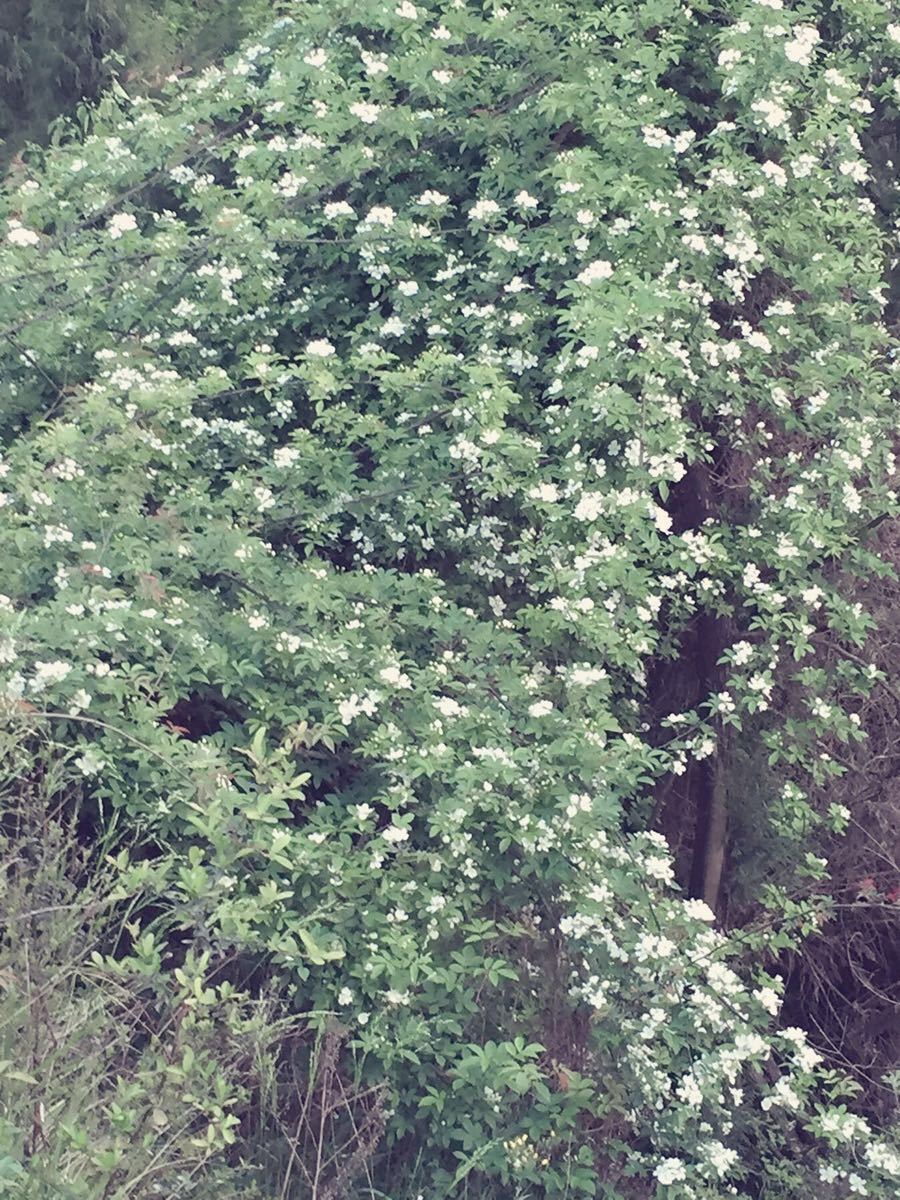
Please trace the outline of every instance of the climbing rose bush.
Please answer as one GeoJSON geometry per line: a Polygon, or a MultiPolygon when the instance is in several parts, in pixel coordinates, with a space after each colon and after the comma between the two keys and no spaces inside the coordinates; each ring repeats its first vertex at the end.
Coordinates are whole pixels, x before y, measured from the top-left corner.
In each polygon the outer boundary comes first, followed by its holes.
{"type": "Polygon", "coordinates": [[[817,809],[816,788],[840,768],[825,746],[859,736],[852,705],[879,681],[859,652],[872,620],[842,592],[834,564],[861,575],[882,569],[866,542],[876,518],[897,512],[883,238],[861,145],[872,110],[894,104],[897,27],[882,3],[673,3],[361,3],[308,5],[227,61],[153,99],[107,96],[86,135],[38,156],[7,192],[3,250],[2,681],[7,721],[48,724],[77,767],[101,820],[127,820],[158,852],[199,946],[262,956],[282,970],[295,1008],[340,1019],[359,1078],[390,1086],[384,1170],[394,1193],[638,1197],[894,1195],[898,1153],[853,1113],[801,1029],[778,1027],[779,981],[753,962],[814,927],[824,862],[798,852],[796,887],[770,888],[768,931],[717,931],[707,905],[679,895],[666,839],[649,828],[653,783],[715,753],[724,730],[753,722],[786,786],[770,807],[774,830],[786,838],[847,817],[817,809]],[[739,632],[724,657],[728,685],[694,711],[655,715],[646,681],[700,613],[729,618],[739,632]],[[717,474],[737,479],[735,501],[691,510],[683,497],[717,474]],[[849,651],[831,672],[809,662],[824,634],[849,651]]]}

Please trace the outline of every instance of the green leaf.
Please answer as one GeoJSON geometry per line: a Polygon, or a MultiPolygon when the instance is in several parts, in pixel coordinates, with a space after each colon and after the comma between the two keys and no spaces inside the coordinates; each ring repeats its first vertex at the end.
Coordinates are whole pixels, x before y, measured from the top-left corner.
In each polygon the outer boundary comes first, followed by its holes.
{"type": "Polygon", "coordinates": [[[298,927],[297,932],[302,942],[308,958],[314,965],[321,966],[327,963],[342,960],[345,956],[345,950],[338,942],[327,948],[320,945],[309,931],[298,927]]]}

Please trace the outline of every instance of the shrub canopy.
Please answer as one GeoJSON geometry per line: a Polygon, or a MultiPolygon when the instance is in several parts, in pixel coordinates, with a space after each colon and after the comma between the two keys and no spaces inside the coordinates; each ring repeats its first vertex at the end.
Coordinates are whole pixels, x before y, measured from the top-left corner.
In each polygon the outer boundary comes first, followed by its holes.
{"type": "Polygon", "coordinates": [[[106,821],[117,812],[157,848],[200,946],[269,956],[290,977],[298,1010],[340,1014],[360,1077],[391,1086],[390,1194],[458,1195],[478,1178],[492,1194],[719,1197],[860,1191],[887,1198],[899,1159],[843,1106],[800,1029],[773,1029],[778,980],[735,960],[748,945],[770,950],[813,925],[822,862],[801,852],[786,890],[769,889],[770,930],[718,933],[706,904],[679,895],[665,838],[650,831],[653,782],[714,755],[726,730],[753,724],[785,786],[770,802],[777,836],[796,837],[847,814],[817,811],[815,788],[839,768],[826,747],[858,736],[852,699],[878,683],[858,649],[872,623],[836,575],[880,570],[865,541],[875,518],[896,511],[883,239],[860,144],[871,111],[889,105],[900,32],[881,3],[673,3],[318,4],[156,101],[111,94],[94,116],[94,133],[37,157],[8,193],[2,278],[5,576],[0,647],[10,720],[52,724],[106,821]],[[727,681],[691,712],[659,712],[647,677],[704,617],[734,631],[722,656],[727,681]],[[823,636],[847,651],[827,672],[813,654],[823,636]]]}

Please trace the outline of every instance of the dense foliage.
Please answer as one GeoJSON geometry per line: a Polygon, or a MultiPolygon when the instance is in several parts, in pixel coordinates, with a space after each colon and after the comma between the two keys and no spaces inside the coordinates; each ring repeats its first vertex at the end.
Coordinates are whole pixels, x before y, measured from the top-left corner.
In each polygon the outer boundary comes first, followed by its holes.
{"type": "MultiPolygon", "coordinates": [[[[142,871],[175,902],[193,953],[277,967],[290,1007],[342,1043],[338,1073],[366,1096],[344,1118],[384,1139],[346,1152],[366,1196],[894,1196],[900,1158],[857,1114],[800,1029],[778,1027],[779,985],[764,956],[817,926],[826,864],[803,846],[817,826],[840,830],[849,813],[817,801],[839,766],[832,748],[860,737],[856,705],[880,680],[860,650],[872,622],[845,583],[885,569],[867,543],[872,526],[897,510],[891,342],[882,318],[886,252],[861,147],[870,113],[893,105],[900,30],[882,3],[646,3],[317,4],[157,100],[108,95],[87,135],[38,156],[9,190],[3,255],[2,670],[9,725],[40,760],[48,737],[76,775],[95,824],[123,823],[138,837],[142,871]],[[752,728],[780,790],[766,799],[773,839],[795,857],[794,877],[764,886],[765,919],[721,933],[707,904],[678,892],[666,839],[651,827],[653,783],[713,758],[732,731],[752,728]],[[690,711],[659,712],[647,680],[696,628],[729,633],[715,653],[724,678],[690,711]],[[830,669],[815,654],[821,639],[844,650],[830,669]]],[[[26,1135],[9,1125],[6,1152],[15,1160],[26,1135]]]]}

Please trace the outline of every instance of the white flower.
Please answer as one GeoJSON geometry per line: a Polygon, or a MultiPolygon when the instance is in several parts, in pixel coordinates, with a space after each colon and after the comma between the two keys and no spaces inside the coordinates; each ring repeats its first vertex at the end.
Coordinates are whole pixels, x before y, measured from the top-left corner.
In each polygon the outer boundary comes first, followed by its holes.
{"type": "Polygon", "coordinates": [[[96,774],[106,765],[104,759],[98,755],[96,751],[92,748],[88,748],[84,754],[75,759],[75,764],[83,775],[90,777],[96,774]]]}
{"type": "Polygon", "coordinates": [[[773,988],[767,986],[756,990],[753,994],[757,1000],[767,1012],[774,1016],[778,1014],[781,1006],[781,999],[779,995],[773,988]]]}
{"type": "Polygon", "coordinates": [[[670,859],[656,856],[646,858],[644,865],[647,874],[654,878],[658,879],[665,882],[671,882],[674,878],[674,874],[672,864],[670,859]]]}
{"type": "Polygon", "coordinates": [[[366,74],[370,76],[376,77],[380,74],[388,72],[389,68],[386,56],[372,53],[367,51],[361,51],[361,57],[366,69],[366,74]]]}
{"type": "Polygon", "coordinates": [[[300,457],[300,452],[296,447],[288,446],[277,448],[273,454],[273,461],[275,466],[280,469],[288,468],[294,465],[300,457]]]}
{"type": "Polygon", "coordinates": [[[861,183],[867,179],[869,174],[865,163],[859,160],[845,160],[838,164],[841,175],[850,177],[855,182],[861,183]]]}
{"type": "Polygon", "coordinates": [[[317,69],[321,69],[327,61],[328,56],[326,51],[322,48],[317,48],[305,55],[303,59],[304,63],[317,69]]]}
{"type": "Polygon", "coordinates": [[[587,492],[582,494],[573,514],[576,519],[582,521],[592,521],[597,519],[603,511],[604,494],[600,492],[587,492]]]}
{"type": "Polygon", "coordinates": [[[671,531],[672,525],[672,519],[671,515],[668,511],[657,505],[652,505],[652,513],[654,521],[658,530],[663,533],[667,533],[671,531]]]}
{"type": "Polygon", "coordinates": [[[774,183],[778,186],[783,187],[787,185],[787,173],[780,165],[771,161],[767,161],[761,165],[761,169],[766,176],[774,183]]]}
{"type": "Polygon", "coordinates": [[[572,686],[588,687],[596,683],[600,683],[607,678],[607,672],[602,668],[597,668],[586,666],[572,668],[569,677],[572,686]]]}
{"type": "Polygon", "coordinates": [[[410,280],[402,281],[398,284],[398,289],[403,296],[411,297],[417,294],[419,290],[419,285],[416,281],[410,280]]]}
{"type": "Polygon", "coordinates": [[[845,506],[849,512],[857,513],[861,510],[862,504],[862,498],[856,488],[850,483],[844,483],[842,490],[842,499],[845,506]]]}
{"type": "Polygon", "coordinates": [[[665,1186],[683,1181],[687,1178],[684,1164],[680,1158],[669,1157],[662,1160],[656,1167],[653,1173],[658,1182],[665,1186]]]}
{"type": "Polygon", "coordinates": [[[715,915],[706,902],[700,899],[687,899],[682,902],[686,915],[692,918],[710,922],[715,921],[715,915]]]}
{"type": "Polygon", "coordinates": [[[419,206],[428,207],[441,207],[447,204],[449,200],[449,196],[434,190],[427,190],[418,197],[416,202],[419,206]]]}
{"type": "MultiPolygon", "coordinates": [[[[782,1106],[792,1110],[798,1109],[801,1104],[801,1098],[786,1079],[782,1078],[777,1080],[770,1094],[762,1098],[759,1105],[763,1111],[768,1111],[775,1106],[782,1106]]],[[[823,1118],[823,1128],[826,1120],[823,1118]]]]}
{"type": "Polygon", "coordinates": [[[676,948],[675,944],[668,938],[651,934],[642,934],[636,943],[634,953],[638,961],[642,962],[652,958],[668,959],[672,955],[676,948]]]}
{"type": "Polygon", "coordinates": [[[453,81],[454,74],[451,70],[441,69],[434,69],[431,74],[435,81],[445,86],[453,81]]]}
{"type": "Polygon", "coordinates": [[[391,824],[381,834],[383,840],[393,845],[399,844],[408,840],[410,835],[408,828],[391,824]]]}
{"type": "Polygon", "coordinates": [[[789,115],[786,109],[776,101],[766,98],[751,103],[751,110],[759,114],[768,128],[777,129],[787,124],[789,115]]]}
{"type": "Polygon", "coordinates": [[[406,324],[398,316],[392,316],[383,323],[381,329],[381,335],[385,337],[392,336],[402,336],[406,329],[406,324]]]}
{"type": "Polygon", "coordinates": [[[351,988],[345,986],[340,991],[338,995],[337,1002],[340,1006],[347,1006],[353,1003],[354,999],[354,994],[351,988]]]}
{"type": "Polygon", "coordinates": [[[871,1134],[870,1128],[865,1120],[850,1113],[844,1113],[834,1110],[828,1110],[821,1115],[821,1130],[827,1136],[833,1136],[842,1141],[849,1142],[856,1138],[869,1138],[871,1134]]]}
{"type": "Polygon", "coordinates": [[[92,699],[91,695],[83,688],[77,691],[72,697],[69,713],[73,715],[89,707],[92,699]]]}
{"type": "Polygon", "coordinates": [[[554,707],[550,701],[546,700],[541,700],[535,702],[530,705],[528,711],[530,716],[538,718],[548,715],[553,711],[554,707]]]}
{"type": "Polygon", "coordinates": [[[110,237],[115,240],[119,238],[125,233],[133,231],[137,229],[137,221],[133,214],[129,213],[118,213],[113,216],[109,222],[107,228],[110,237]]]}
{"type": "Polygon", "coordinates": [[[24,247],[37,245],[40,241],[40,236],[34,231],[25,227],[18,223],[10,222],[11,226],[7,233],[7,241],[14,245],[24,247]]]}
{"type": "Polygon", "coordinates": [[[253,495],[257,502],[257,511],[261,513],[266,511],[273,507],[276,502],[273,494],[271,490],[263,486],[258,486],[253,489],[253,495]]]}
{"type": "Polygon", "coordinates": [[[24,694],[25,684],[25,680],[21,673],[15,672],[7,681],[3,688],[2,694],[9,700],[20,700],[24,694]]]}
{"type": "Polygon", "coordinates": [[[483,199],[476,201],[469,212],[469,220],[483,220],[492,215],[495,215],[500,212],[500,207],[498,203],[491,199],[483,199]]]}
{"type": "Polygon", "coordinates": [[[64,680],[72,670],[71,664],[58,660],[53,661],[39,661],[35,663],[35,674],[30,686],[33,692],[40,692],[49,685],[64,680]]]}
{"type": "Polygon", "coordinates": [[[813,26],[803,25],[794,26],[792,39],[784,44],[784,52],[789,61],[802,65],[809,65],[815,47],[821,39],[818,29],[813,26]]]}
{"type": "Polygon", "coordinates": [[[410,689],[412,685],[409,676],[401,672],[399,668],[395,666],[389,666],[379,670],[379,678],[389,685],[402,690],[410,689]]]}
{"type": "Polygon", "coordinates": [[[810,1072],[823,1060],[823,1056],[807,1044],[805,1031],[792,1027],[782,1031],[782,1036],[794,1043],[795,1062],[801,1071],[810,1072]]]}
{"type": "Polygon", "coordinates": [[[753,330],[745,339],[749,345],[761,350],[765,353],[770,353],[773,348],[769,339],[764,333],[759,330],[753,330]]]}
{"type": "Polygon", "coordinates": [[[724,1176],[734,1167],[738,1160],[738,1155],[736,1151],[724,1146],[721,1142],[715,1141],[701,1145],[702,1152],[707,1161],[720,1177],[724,1176]]]}
{"type": "Polygon", "coordinates": [[[433,701],[434,705],[442,715],[448,718],[461,715],[466,711],[454,698],[446,696],[440,696],[433,701]]]}
{"type": "Polygon", "coordinates": [[[168,344],[174,347],[194,345],[198,344],[198,339],[193,334],[186,330],[178,331],[171,334],[168,339],[168,344]]]}
{"type": "Polygon", "coordinates": [[[886,32],[888,39],[896,43],[900,43],[900,24],[888,24],[886,28],[886,32]]]}
{"type": "Polygon", "coordinates": [[[392,208],[388,206],[375,206],[369,211],[364,220],[363,225],[379,225],[385,227],[390,227],[394,222],[396,214],[392,208]]]}
{"type": "Polygon", "coordinates": [[[769,305],[765,311],[765,316],[779,316],[792,315],[795,311],[795,306],[793,302],[783,299],[775,301],[769,305]]]}
{"type": "Polygon", "coordinates": [[[336,217],[343,216],[351,217],[355,216],[355,212],[352,206],[347,202],[342,200],[327,203],[323,209],[323,213],[326,219],[332,219],[336,217]]]}
{"type": "Polygon", "coordinates": [[[362,823],[374,814],[374,808],[367,803],[360,803],[352,807],[358,821],[362,823]]]}
{"type": "Polygon", "coordinates": [[[551,483],[541,483],[531,488],[528,493],[529,498],[539,500],[545,503],[553,503],[559,500],[559,492],[557,486],[551,483]]]}
{"type": "Polygon", "coordinates": [[[347,725],[362,711],[360,705],[359,698],[355,693],[348,698],[338,703],[338,711],[342,724],[347,725]]]}
{"type": "Polygon", "coordinates": [[[666,148],[671,142],[671,138],[664,128],[656,126],[648,125],[642,127],[642,134],[645,144],[653,148],[666,148]]]}
{"type": "Polygon", "coordinates": [[[520,190],[514,198],[514,203],[519,207],[527,210],[538,208],[539,200],[524,190],[520,190]]]}
{"type": "Polygon", "coordinates": [[[335,348],[332,343],[326,339],[318,339],[308,343],[306,347],[306,353],[311,356],[324,358],[329,357],[335,354],[335,348]]]}
{"type": "Polygon", "coordinates": [[[703,1098],[703,1094],[697,1082],[692,1075],[687,1075],[680,1082],[677,1089],[677,1095],[682,1102],[692,1107],[698,1108],[702,1104],[703,1098]]]}
{"type": "Polygon", "coordinates": [[[350,105],[349,109],[350,113],[366,124],[372,124],[376,122],[381,110],[381,106],[360,101],[350,105]]]}
{"type": "Polygon", "coordinates": [[[578,282],[585,285],[589,285],[599,281],[609,279],[613,273],[613,266],[608,260],[596,260],[583,269],[576,278],[578,282]]]}
{"type": "Polygon", "coordinates": [[[395,10],[395,14],[402,18],[415,21],[418,17],[418,11],[414,5],[407,0],[403,0],[395,10]]]}
{"type": "MultiPolygon", "coordinates": [[[[885,1142],[876,1140],[869,1143],[864,1150],[864,1155],[870,1168],[883,1170],[892,1175],[900,1176],[900,1155],[885,1142]]],[[[900,32],[900,25],[896,27],[900,32]]],[[[895,40],[900,41],[900,36],[895,40]]]]}

